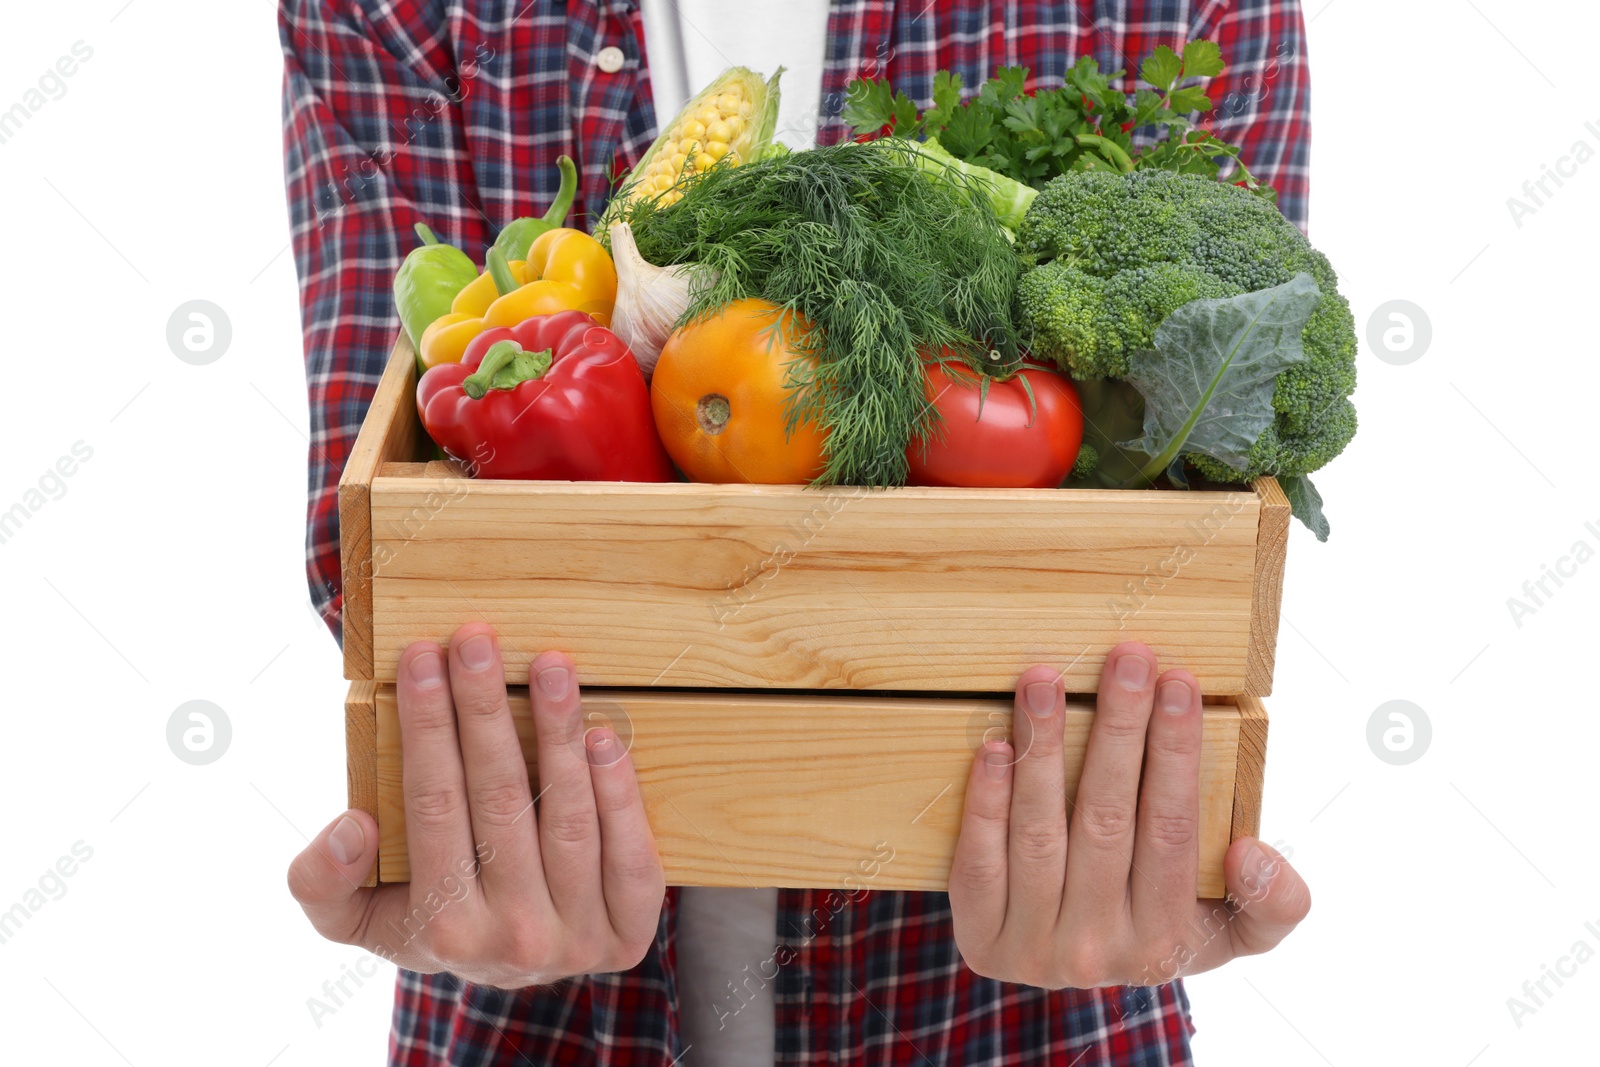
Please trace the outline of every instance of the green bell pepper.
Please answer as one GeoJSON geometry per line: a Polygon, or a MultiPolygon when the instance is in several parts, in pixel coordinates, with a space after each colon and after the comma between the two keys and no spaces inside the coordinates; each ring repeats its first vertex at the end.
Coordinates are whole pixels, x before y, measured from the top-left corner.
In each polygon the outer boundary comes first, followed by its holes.
{"type": "Polygon", "coordinates": [[[564,154],[556,160],[560,173],[560,185],[555,200],[542,218],[519,218],[508,224],[499,234],[493,246],[504,254],[508,261],[524,261],[532,244],[543,233],[563,226],[573,203],[577,188],[577,176],[574,162],[564,154]]]}
{"type": "Polygon", "coordinates": [[[404,329],[415,349],[419,349],[423,333],[436,319],[449,312],[458,293],[479,275],[478,268],[464,252],[452,246],[440,243],[428,227],[420,222],[414,227],[423,244],[409,253],[395,277],[393,287],[395,302],[404,329]]]}

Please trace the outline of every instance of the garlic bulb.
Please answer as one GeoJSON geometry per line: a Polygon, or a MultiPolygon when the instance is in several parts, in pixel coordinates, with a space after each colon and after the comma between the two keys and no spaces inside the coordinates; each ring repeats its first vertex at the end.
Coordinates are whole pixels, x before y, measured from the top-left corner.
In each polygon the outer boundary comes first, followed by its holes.
{"type": "Polygon", "coordinates": [[[696,277],[695,264],[685,264],[664,268],[650,263],[641,256],[628,222],[616,222],[609,229],[611,250],[617,276],[617,295],[610,328],[633,352],[648,382],[661,351],[676,322],[690,304],[693,286],[714,284],[716,273],[711,271],[704,277],[696,277]]]}

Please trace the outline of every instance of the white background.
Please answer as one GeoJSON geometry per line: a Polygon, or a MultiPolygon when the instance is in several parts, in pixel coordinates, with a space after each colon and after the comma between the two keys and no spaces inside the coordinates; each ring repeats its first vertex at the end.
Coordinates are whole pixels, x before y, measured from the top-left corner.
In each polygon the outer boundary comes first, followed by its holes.
{"type": "MultiPolygon", "coordinates": [[[[74,4],[10,4],[0,46],[0,110],[16,102],[79,40],[94,55],[0,152],[8,307],[0,512],[17,502],[80,440],[93,455],[0,551],[7,619],[0,911],[19,901],[80,840],[93,855],[0,951],[5,1060],[88,1065],[379,1063],[391,1004],[388,967],[319,1027],[306,1003],[362,953],[317,940],[284,890],[287,860],[344,805],[340,660],[308,604],[302,568],[306,414],[295,285],[281,181],[279,58],[273,4],[92,0],[74,4]],[[209,367],[180,363],[164,340],[168,315],[197,297],[219,303],[233,323],[232,347],[209,367]],[[164,740],[168,716],[191,698],[225,708],[234,738],[220,762],[197,768],[176,760],[164,740]]],[[[1586,963],[1518,1027],[1506,1003],[1581,940],[1600,951],[1600,896],[1592,817],[1600,709],[1594,664],[1600,560],[1584,566],[1519,626],[1506,602],[1581,539],[1600,549],[1600,501],[1593,489],[1595,355],[1594,245],[1600,160],[1585,165],[1518,227],[1505,201],[1583,140],[1600,149],[1592,57],[1600,16],[1586,3],[1313,1],[1310,7],[1315,133],[1312,236],[1337,264],[1361,326],[1387,300],[1414,301],[1432,321],[1432,346],[1409,366],[1360,356],[1362,434],[1320,481],[1335,529],[1326,546],[1294,529],[1280,640],[1263,836],[1288,844],[1316,894],[1311,920],[1278,952],[1190,981],[1203,1065],[1509,1064],[1591,1061],[1600,959],[1586,963]],[[1432,748],[1409,767],[1380,763],[1365,740],[1369,715],[1392,698],[1415,701],[1432,720],[1432,748]]]]}

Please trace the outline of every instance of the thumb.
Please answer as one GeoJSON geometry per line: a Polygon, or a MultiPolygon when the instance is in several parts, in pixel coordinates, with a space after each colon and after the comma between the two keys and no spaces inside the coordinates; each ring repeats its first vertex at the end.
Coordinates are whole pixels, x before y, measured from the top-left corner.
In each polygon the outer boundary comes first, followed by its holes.
{"type": "Polygon", "coordinates": [[[1228,927],[1236,956],[1263,953],[1273,948],[1292,932],[1308,913],[1311,905],[1310,889],[1298,873],[1276,849],[1254,838],[1243,838],[1232,843],[1224,862],[1229,897],[1238,910],[1228,927]]]}
{"type": "Polygon", "coordinates": [[[325,828],[292,862],[288,871],[288,889],[319,933],[330,940],[354,944],[360,933],[374,890],[361,887],[377,858],[378,838],[376,822],[367,812],[352,808],[325,828]]]}

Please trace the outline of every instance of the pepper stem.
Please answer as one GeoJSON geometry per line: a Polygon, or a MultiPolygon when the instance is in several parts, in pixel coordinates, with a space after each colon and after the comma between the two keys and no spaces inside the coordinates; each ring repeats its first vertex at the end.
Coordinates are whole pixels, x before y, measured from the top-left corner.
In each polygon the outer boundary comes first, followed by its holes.
{"type": "Polygon", "coordinates": [[[577,175],[575,165],[570,157],[563,155],[558,158],[557,163],[560,174],[560,183],[556,197],[551,206],[542,218],[552,229],[563,225],[574,201],[577,188],[577,175]]]}
{"type": "Polygon", "coordinates": [[[428,226],[421,222],[417,222],[414,226],[414,230],[424,245],[435,245],[440,243],[437,238],[428,226]]]}
{"type": "Polygon", "coordinates": [[[461,382],[462,390],[472,399],[481,399],[492,389],[512,389],[523,382],[541,378],[553,362],[553,351],[549,349],[536,353],[527,352],[515,341],[506,340],[495,343],[485,354],[476,371],[461,382]]]}
{"type": "Polygon", "coordinates": [[[491,273],[497,292],[501,297],[521,288],[510,268],[508,259],[503,251],[497,247],[492,247],[486,255],[486,269],[491,273]]]}

